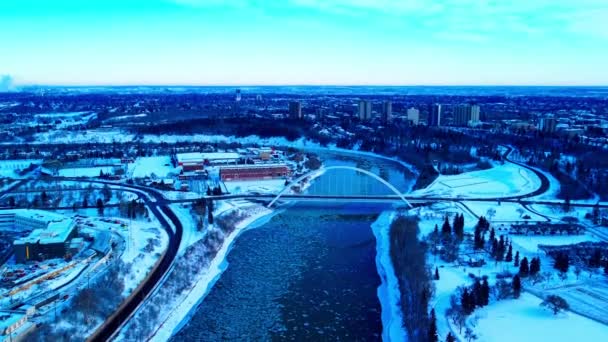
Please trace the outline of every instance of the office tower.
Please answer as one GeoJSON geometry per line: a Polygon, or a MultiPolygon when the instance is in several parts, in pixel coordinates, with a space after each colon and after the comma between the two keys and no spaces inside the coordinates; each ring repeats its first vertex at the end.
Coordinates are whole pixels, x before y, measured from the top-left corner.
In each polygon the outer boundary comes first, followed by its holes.
{"type": "Polygon", "coordinates": [[[289,102],[289,117],[292,119],[302,119],[302,106],[300,102],[298,101],[293,101],[289,102]]]}
{"type": "Polygon", "coordinates": [[[241,100],[241,91],[240,89],[236,89],[236,93],[235,100],[236,102],[240,102],[241,100]]]}
{"type": "Polygon", "coordinates": [[[557,121],[555,117],[553,116],[547,116],[540,119],[540,125],[539,129],[544,132],[548,133],[552,133],[556,131],[557,121]]]}
{"type": "Polygon", "coordinates": [[[372,116],[372,109],[371,102],[364,100],[360,100],[358,109],[359,111],[359,119],[363,121],[366,121],[371,120],[372,116]]]}
{"type": "Polygon", "coordinates": [[[384,101],[382,107],[382,122],[385,123],[390,123],[392,120],[392,102],[390,101],[384,101]]]}
{"type": "Polygon", "coordinates": [[[470,120],[471,108],[471,106],[467,104],[461,104],[454,107],[453,115],[454,119],[453,120],[453,124],[456,126],[466,126],[470,120]]]}
{"type": "Polygon", "coordinates": [[[408,121],[410,121],[412,125],[418,125],[419,123],[420,113],[418,109],[412,107],[407,110],[407,117],[408,121]]]}
{"type": "Polygon", "coordinates": [[[475,123],[479,122],[480,120],[480,106],[476,105],[472,105],[471,107],[470,122],[475,123]]]}
{"type": "Polygon", "coordinates": [[[441,126],[441,114],[442,108],[441,104],[432,104],[429,110],[429,115],[427,125],[437,127],[441,126]]]}
{"type": "Polygon", "coordinates": [[[263,96],[259,94],[257,95],[256,96],[256,104],[261,104],[263,100],[262,97],[263,96]]]}

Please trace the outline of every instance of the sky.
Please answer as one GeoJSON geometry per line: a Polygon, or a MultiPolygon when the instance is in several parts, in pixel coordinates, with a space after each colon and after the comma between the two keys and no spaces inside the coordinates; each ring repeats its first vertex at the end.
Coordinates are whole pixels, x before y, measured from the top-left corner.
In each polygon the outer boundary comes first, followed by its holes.
{"type": "Polygon", "coordinates": [[[608,85],[608,0],[265,0],[0,0],[0,76],[4,85],[170,85],[608,85]]]}

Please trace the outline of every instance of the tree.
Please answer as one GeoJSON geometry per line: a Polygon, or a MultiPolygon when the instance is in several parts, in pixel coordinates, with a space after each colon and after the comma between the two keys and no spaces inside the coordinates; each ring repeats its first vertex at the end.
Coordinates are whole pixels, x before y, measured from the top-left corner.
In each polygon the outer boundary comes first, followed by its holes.
{"type": "Polygon", "coordinates": [[[104,210],[104,204],[101,198],[98,198],[96,202],[96,206],[98,211],[98,214],[101,216],[103,216],[104,210]]]}
{"type": "Polygon", "coordinates": [[[481,286],[481,302],[482,306],[486,306],[489,304],[490,288],[487,278],[488,277],[484,277],[481,286]]]}
{"type": "Polygon", "coordinates": [[[457,214],[454,218],[453,223],[453,227],[454,233],[458,238],[462,240],[464,236],[464,215],[462,214],[457,214]]]}
{"type": "Polygon", "coordinates": [[[16,206],[16,202],[15,197],[11,196],[8,197],[8,202],[10,207],[14,207],[16,206]]]}
{"type": "Polygon", "coordinates": [[[529,274],[529,263],[527,257],[525,257],[521,260],[519,274],[522,277],[527,277],[529,274]]]}
{"type": "Polygon", "coordinates": [[[557,315],[560,311],[567,310],[569,309],[569,305],[566,300],[561,297],[557,295],[550,295],[545,298],[545,299],[540,305],[547,308],[552,311],[554,315],[557,315]]]}
{"type": "Polygon", "coordinates": [[[453,336],[451,332],[447,332],[449,333],[447,334],[445,342],[456,342],[456,340],[454,336],[453,336]]]}
{"type": "Polygon", "coordinates": [[[569,257],[567,253],[565,253],[559,252],[555,257],[554,264],[554,268],[561,272],[562,273],[567,273],[569,268],[569,257]]]}
{"type": "Polygon", "coordinates": [[[495,240],[496,242],[495,235],[495,231],[493,227],[490,229],[490,233],[489,237],[488,242],[493,244],[494,242],[495,240]]]}
{"type": "Polygon", "coordinates": [[[104,198],[104,200],[106,203],[110,201],[112,197],[112,193],[110,187],[109,188],[108,184],[105,184],[102,189],[101,192],[104,198]]]}
{"type": "Polygon", "coordinates": [[[541,268],[540,258],[538,257],[536,257],[532,259],[530,263],[530,275],[535,275],[540,272],[541,268]]]}
{"type": "Polygon", "coordinates": [[[466,327],[465,332],[465,338],[466,338],[468,342],[470,342],[477,339],[477,336],[470,327],[466,327]]]}
{"type": "Polygon", "coordinates": [[[427,341],[432,342],[437,342],[438,340],[437,330],[436,321],[436,316],[435,311],[436,310],[432,309],[430,314],[429,323],[428,337],[427,341]]]}
{"type": "Polygon", "coordinates": [[[568,212],[570,211],[571,203],[570,196],[568,195],[567,194],[563,204],[563,208],[564,212],[568,212]]]}
{"type": "Polygon", "coordinates": [[[517,251],[514,258],[514,265],[515,267],[519,267],[520,259],[519,251],[517,251]]]}
{"type": "Polygon", "coordinates": [[[447,236],[451,235],[451,227],[448,218],[448,217],[446,214],[442,228],[442,234],[444,237],[447,236]]]}
{"type": "Polygon", "coordinates": [[[513,278],[512,282],[513,292],[515,298],[519,298],[521,293],[521,281],[520,276],[516,274],[513,278]]]}
{"type": "Polygon", "coordinates": [[[589,266],[592,267],[598,268],[601,267],[601,262],[602,258],[600,249],[595,249],[595,250],[592,256],[589,260],[589,266]]]}
{"type": "MultiPolygon", "coordinates": [[[[475,226],[474,235],[474,248],[477,249],[483,249],[485,243],[484,236],[484,229],[481,223],[477,222],[479,223],[475,226]]],[[[480,217],[481,221],[482,217],[480,217]]]]}
{"type": "Polygon", "coordinates": [[[83,208],[88,208],[88,201],[86,197],[84,197],[82,203],[83,208]]]}
{"type": "Polygon", "coordinates": [[[440,278],[438,269],[436,266],[435,271],[434,278],[435,280],[439,280],[440,278]]]}
{"type": "Polygon", "coordinates": [[[507,262],[511,262],[513,259],[512,248],[512,244],[510,243],[508,247],[507,256],[506,254],[505,261],[507,262]]]}
{"type": "Polygon", "coordinates": [[[464,314],[467,315],[471,314],[474,311],[475,307],[475,301],[474,296],[470,293],[469,292],[467,288],[464,288],[461,294],[461,304],[463,311],[464,314]]]}

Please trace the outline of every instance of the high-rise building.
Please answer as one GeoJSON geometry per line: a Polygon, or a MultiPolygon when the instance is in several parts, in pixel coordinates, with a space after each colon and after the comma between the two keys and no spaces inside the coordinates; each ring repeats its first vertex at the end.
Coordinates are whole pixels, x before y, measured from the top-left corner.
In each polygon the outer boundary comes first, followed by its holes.
{"type": "Polygon", "coordinates": [[[480,107],[477,105],[462,104],[458,105],[454,108],[454,125],[459,126],[465,126],[471,124],[469,123],[474,123],[479,122],[480,118],[480,107]]]}
{"type": "Polygon", "coordinates": [[[390,101],[384,101],[382,105],[382,119],[383,123],[390,123],[392,120],[392,102],[390,101]]]}
{"type": "Polygon", "coordinates": [[[300,102],[298,101],[293,101],[289,102],[289,117],[292,119],[302,119],[302,106],[300,102]]]}
{"type": "Polygon", "coordinates": [[[407,117],[408,121],[410,121],[412,125],[417,125],[419,124],[420,112],[417,108],[412,107],[407,110],[407,117]]]}
{"type": "Polygon", "coordinates": [[[242,101],[241,100],[241,91],[240,89],[236,89],[235,101],[238,102],[242,101]]]}
{"type": "Polygon", "coordinates": [[[471,107],[471,115],[470,120],[472,123],[476,123],[480,121],[480,108],[478,105],[474,105],[472,106],[471,107]]]}
{"type": "Polygon", "coordinates": [[[542,131],[548,133],[552,133],[556,131],[557,121],[555,117],[553,116],[549,116],[541,118],[539,128],[542,131]]]}
{"type": "Polygon", "coordinates": [[[360,100],[359,103],[358,109],[359,115],[358,115],[360,120],[365,121],[371,120],[372,116],[372,106],[370,101],[362,100],[360,100]]]}
{"type": "Polygon", "coordinates": [[[427,121],[428,126],[432,126],[437,127],[441,126],[441,113],[442,109],[441,104],[432,104],[429,110],[429,112],[428,123],[427,121]]]}

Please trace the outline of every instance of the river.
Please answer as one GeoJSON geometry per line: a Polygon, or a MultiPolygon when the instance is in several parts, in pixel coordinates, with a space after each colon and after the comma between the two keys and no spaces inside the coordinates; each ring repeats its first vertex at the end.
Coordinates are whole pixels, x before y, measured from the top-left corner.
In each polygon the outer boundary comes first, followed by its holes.
{"type": "MultiPolygon", "coordinates": [[[[376,243],[370,226],[381,212],[389,208],[388,204],[331,204],[291,203],[271,217],[254,223],[255,229],[247,229],[235,242],[227,258],[228,267],[200,305],[188,323],[172,339],[177,341],[251,340],[256,341],[281,340],[380,340],[382,332],[381,309],[377,294],[380,281],[375,265],[376,243]]],[[[402,191],[408,190],[413,182],[413,175],[396,162],[365,156],[324,153],[320,154],[326,166],[337,165],[355,166],[378,174],[402,191]]],[[[352,194],[369,193],[380,194],[391,193],[385,186],[358,172],[346,170],[333,170],[313,181],[308,193],[345,192],[343,185],[341,189],[334,184],[338,178],[347,185],[352,194]],[[339,178],[328,173],[339,173],[339,178]]]]}

